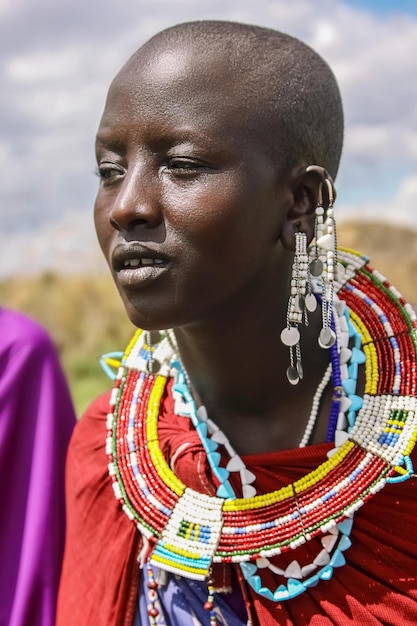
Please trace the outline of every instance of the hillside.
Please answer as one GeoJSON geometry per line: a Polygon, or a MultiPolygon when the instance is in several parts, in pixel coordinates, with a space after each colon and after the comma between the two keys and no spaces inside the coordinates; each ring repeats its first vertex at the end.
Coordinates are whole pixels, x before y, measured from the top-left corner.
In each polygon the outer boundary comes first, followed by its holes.
{"type": "MultiPolygon", "coordinates": [[[[68,377],[78,413],[82,411],[90,400],[110,386],[110,382],[102,372],[97,360],[103,352],[123,349],[134,329],[126,317],[118,295],[110,277],[99,273],[92,276],[61,276],[50,272],[40,276],[11,278],[0,283],[0,301],[3,305],[25,312],[44,325],[50,332],[59,350],[68,377]]],[[[359,250],[370,256],[372,266],[378,269],[393,283],[410,302],[417,303],[417,232],[382,224],[368,223],[344,223],[338,227],[339,244],[359,250]]]]}
{"type": "Polygon", "coordinates": [[[404,228],[395,227],[391,224],[364,222],[362,223],[346,223],[338,226],[338,237],[340,245],[353,248],[367,254],[370,258],[370,265],[378,270],[387,277],[389,281],[395,285],[406,299],[417,305],[417,231],[404,228]]]}

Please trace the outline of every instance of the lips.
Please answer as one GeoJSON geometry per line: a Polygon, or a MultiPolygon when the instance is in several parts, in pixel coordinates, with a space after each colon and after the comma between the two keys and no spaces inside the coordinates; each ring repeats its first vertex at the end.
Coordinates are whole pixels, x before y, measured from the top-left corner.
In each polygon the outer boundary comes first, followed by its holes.
{"type": "Polygon", "coordinates": [[[134,243],[128,243],[118,244],[114,249],[111,256],[111,262],[112,268],[115,272],[119,272],[125,269],[136,269],[140,267],[147,267],[154,266],[159,267],[167,265],[169,259],[166,254],[162,253],[158,250],[156,250],[138,243],[132,242],[134,243]]]}
{"type": "Polygon", "coordinates": [[[140,286],[154,280],[166,271],[169,260],[167,255],[143,245],[135,243],[129,243],[125,244],[118,244],[113,251],[111,258],[112,269],[117,274],[117,281],[121,286],[128,287],[140,286]]]}

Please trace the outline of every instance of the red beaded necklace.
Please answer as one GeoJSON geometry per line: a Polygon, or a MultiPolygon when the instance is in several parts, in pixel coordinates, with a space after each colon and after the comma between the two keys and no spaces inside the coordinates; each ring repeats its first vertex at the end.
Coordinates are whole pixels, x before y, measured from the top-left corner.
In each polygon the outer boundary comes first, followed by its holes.
{"type": "MultiPolygon", "coordinates": [[[[147,541],[148,549],[145,559],[161,568],[186,577],[203,580],[208,577],[212,563],[240,563],[246,579],[258,593],[277,602],[292,597],[332,575],[333,568],[344,564],[343,550],[349,545],[348,536],[354,512],[387,483],[405,479],[413,473],[410,456],[417,438],[417,370],[416,366],[417,322],[412,309],[385,279],[365,265],[365,259],[350,251],[341,251],[338,257],[346,268],[347,282],[338,286],[340,298],[347,303],[350,313],[350,323],[360,337],[365,358],[365,392],[354,424],[350,429],[343,444],[317,468],[299,480],[271,493],[245,498],[223,498],[196,492],[182,483],[171,469],[159,447],[158,422],[161,402],[176,357],[168,340],[164,339],[156,346],[147,346],[140,330],[126,350],[113,392],[108,420],[107,454],[114,491],[123,509],[147,541]],[[287,588],[278,587],[275,591],[263,588],[252,564],[296,548],[321,533],[332,531],[337,526],[342,530],[343,536],[329,563],[317,573],[302,581],[290,579],[287,588]],[[150,356],[160,369],[155,375],[148,372],[150,356]]],[[[196,428],[205,443],[207,454],[216,454],[216,446],[210,451],[206,424],[200,422],[196,428]]],[[[193,400],[189,391],[184,391],[184,403],[192,406],[193,400]]]]}

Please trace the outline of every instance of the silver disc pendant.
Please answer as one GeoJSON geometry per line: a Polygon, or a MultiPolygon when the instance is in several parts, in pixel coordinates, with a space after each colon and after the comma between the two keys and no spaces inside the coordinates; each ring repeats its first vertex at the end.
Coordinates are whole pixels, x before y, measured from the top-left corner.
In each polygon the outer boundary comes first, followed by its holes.
{"type": "Polygon", "coordinates": [[[327,327],[321,330],[319,336],[318,342],[321,348],[327,349],[333,346],[336,340],[336,336],[334,332],[331,328],[327,327]]]}
{"type": "Polygon", "coordinates": [[[147,367],[148,373],[152,374],[156,374],[160,370],[161,366],[160,362],[158,360],[154,359],[147,361],[147,367]]]}
{"type": "Polygon", "coordinates": [[[297,370],[294,366],[289,366],[286,373],[288,381],[293,385],[296,385],[299,381],[299,376],[297,370]]]}
{"type": "Polygon", "coordinates": [[[313,276],[317,277],[321,276],[321,275],[323,271],[323,264],[321,260],[319,259],[313,259],[310,264],[310,272],[313,276]]]}
{"type": "Polygon", "coordinates": [[[299,379],[303,379],[303,369],[301,361],[297,361],[296,366],[296,370],[298,374],[299,379]]]}
{"type": "Polygon", "coordinates": [[[299,341],[300,337],[300,333],[296,327],[292,326],[293,327],[287,327],[282,330],[280,337],[283,344],[290,347],[296,345],[299,341]]]}
{"type": "Polygon", "coordinates": [[[296,310],[302,313],[304,312],[305,308],[305,300],[304,296],[300,295],[296,295],[294,301],[296,310]]]}
{"type": "Polygon", "coordinates": [[[313,312],[316,310],[317,306],[317,301],[315,297],[312,293],[310,293],[305,296],[305,305],[307,309],[309,312],[313,312]]]}

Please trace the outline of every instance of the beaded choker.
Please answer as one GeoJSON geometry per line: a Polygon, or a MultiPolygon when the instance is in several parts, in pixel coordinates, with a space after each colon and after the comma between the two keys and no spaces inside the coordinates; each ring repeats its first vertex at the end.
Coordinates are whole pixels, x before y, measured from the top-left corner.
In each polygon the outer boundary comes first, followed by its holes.
{"type": "Polygon", "coordinates": [[[198,580],[208,579],[212,563],[239,563],[246,580],[261,595],[271,600],[280,601],[293,597],[332,575],[333,568],[344,565],[343,551],[350,545],[349,535],[353,514],[387,483],[407,479],[413,472],[410,456],[417,438],[417,377],[416,373],[417,323],[413,310],[384,278],[366,265],[367,259],[352,251],[340,250],[339,259],[345,269],[344,282],[336,285],[340,301],[346,302],[350,320],[336,332],[358,340],[355,346],[339,348],[340,357],[343,350],[360,355],[344,366],[346,373],[339,388],[338,402],[347,408],[346,432],[336,424],[336,448],[322,464],[299,480],[271,493],[254,496],[251,481],[229,444],[216,434],[217,430],[202,408],[197,409],[175,349],[167,334],[155,345],[147,345],[144,332],[138,331],[125,352],[115,382],[108,416],[106,449],[114,492],[124,511],[142,534],[147,549],[142,559],[167,571],[198,580]],[[220,485],[216,497],[193,490],[180,481],[165,459],[159,444],[158,423],[161,403],[168,381],[173,378],[178,412],[189,416],[200,436],[215,476],[220,485]],[[321,569],[301,581],[294,577],[273,591],[262,586],[256,567],[266,566],[272,557],[296,548],[315,536],[334,534],[337,548],[321,569]],[[227,476],[233,467],[242,472],[243,497],[236,498],[227,476]],[[363,399],[355,394],[358,364],[365,361],[365,387],[363,399]],[[224,445],[230,457],[228,469],[220,466],[219,443],[224,445]]]}

